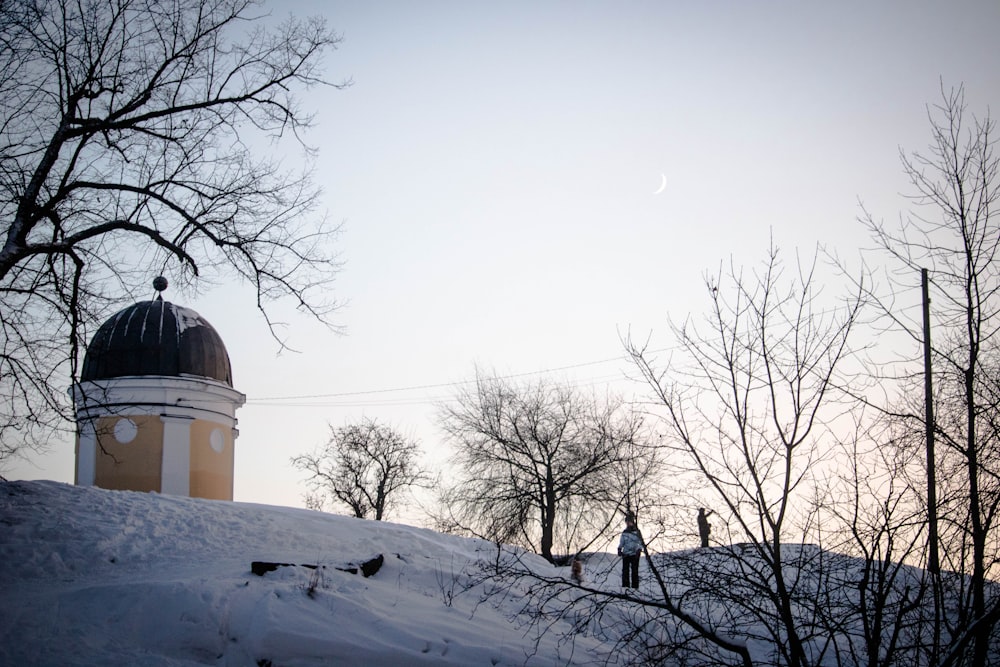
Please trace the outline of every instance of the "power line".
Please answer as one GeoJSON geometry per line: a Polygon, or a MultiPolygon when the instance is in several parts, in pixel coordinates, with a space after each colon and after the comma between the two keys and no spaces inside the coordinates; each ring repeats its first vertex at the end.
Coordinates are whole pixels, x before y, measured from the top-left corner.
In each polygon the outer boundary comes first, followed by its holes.
{"type": "MultiPolygon", "coordinates": [[[[289,400],[257,399],[247,402],[259,407],[308,408],[345,408],[388,407],[431,404],[444,402],[453,397],[445,393],[407,397],[372,398],[368,399],[345,393],[332,400],[320,399],[303,399],[303,402],[289,400]]],[[[589,387],[608,383],[617,380],[627,380],[628,378],[619,374],[614,374],[582,379],[571,384],[576,387],[589,387]]],[[[382,392],[390,392],[394,390],[378,390],[382,392]]],[[[369,392],[358,392],[363,396],[369,392]]]]}
{"type": "MultiPolygon", "coordinates": [[[[301,401],[306,400],[348,398],[373,395],[458,387],[476,382],[472,379],[459,381],[370,390],[304,395],[262,397],[247,398],[247,403],[263,405],[267,402],[277,402],[270,405],[294,406],[283,401],[301,401]]],[[[508,379],[553,373],[614,362],[624,361],[624,357],[611,358],[574,364],[547,369],[497,376],[498,379],[508,379]]],[[[338,405],[336,403],[300,404],[299,407],[338,405]]],[[[427,402],[427,399],[421,399],[414,402],[427,402]]],[[[399,399],[404,401],[411,400],[415,399],[399,399]]]]}
{"type": "MultiPolygon", "coordinates": [[[[367,390],[302,395],[249,397],[245,403],[265,407],[366,407],[421,404],[437,402],[446,399],[446,396],[421,397],[363,401],[351,400],[360,397],[460,387],[474,383],[475,379],[367,390]],[[302,403],[302,401],[322,401],[320,402],[302,403]],[[348,399],[346,400],[320,400],[322,399],[348,399]]],[[[548,374],[616,362],[626,361],[627,356],[615,357],[538,370],[494,376],[498,379],[511,379],[548,374]]],[[[682,342],[652,350],[646,350],[644,354],[655,354],[680,350],[686,347],[682,342]]],[[[578,385],[592,386],[600,383],[602,378],[591,379],[585,382],[581,381],[578,385]]],[[[819,311],[820,317],[840,311],[839,307],[819,311]]],[[[615,379],[607,376],[606,380],[615,379]]]]}

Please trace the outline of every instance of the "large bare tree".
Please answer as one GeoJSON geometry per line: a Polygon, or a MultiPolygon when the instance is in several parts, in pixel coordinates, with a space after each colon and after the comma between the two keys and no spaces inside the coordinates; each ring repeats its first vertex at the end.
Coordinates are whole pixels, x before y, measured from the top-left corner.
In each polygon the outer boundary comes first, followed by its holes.
{"type": "Polygon", "coordinates": [[[580,550],[605,533],[628,496],[620,470],[624,455],[636,452],[632,444],[640,434],[641,420],[622,412],[615,401],[602,404],[583,396],[570,387],[543,379],[522,385],[477,373],[475,387],[461,391],[454,401],[443,406],[440,423],[455,447],[455,480],[444,493],[443,506],[451,527],[466,530],[499,542],[509,542],[530,548],[552,562],[555,546],[561,537],[561,548],[580,550]]]}
{"type": "Polygon", "coordinates": [[[720,646],[723,638],[747,635],[737,627],[741,616],[756,618],[763,634],[753,639],[771,644],[783,665],[818,664],[826,647],[813,641],[823,617],[817,581],[789,574],[813,566],[814,553],[787,545],[811,536],[814,524],[813,491],[830,456],[835,420],[843,411],[836,386],[839,370],[852,353],[849,338],[862,306],[858,295],[840,302],[823,300],[816,258],[787,265],[773,245],[766,260],[751,272],[735,266],[705,280],[712,310],[702,323],[690,321],[670,325],[678,347],[668,361],[660,361],[644,344],[628,343],[628,349],[639,371],[652,389],[667,433],[664,439],[678,474],[697,478],[725,524],[728,538],[744,547],[717,551],[705,563],[712,568],[690,583],[688,612],[661,579],[659,593],[674,615],[706,639],[720,646]],[[711,621],[699,613],[697,600],[710,601],[705,608],[726,608],[733,615],[711,621]]]}
{"type": "Polygon", "coordinates": [[[420,449],[417,443],[392,428],[373,419],[365,419],[357,423],[331,429],[331,438],[318,452],[296,456],[292,460],[293,466],[310,474],[307,483],[313,492],[307,498],[307,505],[316,509],[323,509],[329,501],[347,506],[357,518],[384,519],[399,503],[403,493],[411,487],[427,485],[432,479],[419,464],[420,449]]]}
{"type": "Polygon", "coordinates": [[[318,192],[310,180],[309,150],[300,138],[313,119],[301,109],[295,95],[323,81],[321,57],[338,39],[320,19],[272,21],[254,0],[9,0],[0,9],[0,254],[0,462],[18,451],[38,447],[67,414],[66,388],[76,375],[79,352],[94,324],[137,295],[148,294],[151,278],[160,273],[187,287],[234,278],[256,290],[256,303],[275,332],[268,305],[282,299],[328,323],[335,304],[327,286],[339,265],[330,240],[335,231],[316,210],[318,192]],[[302,157],[285,166],[274,157],[281,139],[290,139],[302,157]]]}

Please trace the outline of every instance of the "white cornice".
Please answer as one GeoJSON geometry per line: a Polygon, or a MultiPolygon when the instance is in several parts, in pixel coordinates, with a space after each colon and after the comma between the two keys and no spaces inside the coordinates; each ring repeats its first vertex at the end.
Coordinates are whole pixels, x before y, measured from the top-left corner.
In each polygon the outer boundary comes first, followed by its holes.
{"type": "Polygon", "coordinates": [[[245,403],[246,396],[224,383],[206,378],[188,376],[184,377],[164,376],[130,376],[97,381],[86,381],[73,386],[71,392],[74,401],[78,421],[116,414],[152,414],[204,419],[235,426],[235,411],[245,403]]]}

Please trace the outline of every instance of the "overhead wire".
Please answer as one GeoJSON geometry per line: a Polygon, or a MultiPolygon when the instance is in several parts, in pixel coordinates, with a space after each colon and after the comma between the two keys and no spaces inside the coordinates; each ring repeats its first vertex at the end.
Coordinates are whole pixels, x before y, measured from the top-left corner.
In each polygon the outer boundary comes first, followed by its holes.
{"type": "MultiPolygon", "coordinates": [[[[427,396],[378,398],[382,396],[410,392],[457,388],[475,383],[475,378],[450,382],[424,384],[401,387],[326,393],[282,396],[248,397],[246,403],[264,407],[369,407],[435,403],[445,400],[449,397],[445,392],[427,396]]],[[[550,368],[495,376],[498,379],[511,379],[556,373],[604,364],[624,361],[625,357],[615,357],[550,368]]],[[[582,379],[578,382],[573,382],[574,386],[592,386],[617,379],[624,380],[624,376],[619,374],[609,375],[605,374],[599,377],[582,379]]]]}
{"type": "MultiPolygon", "coordinates": [[[[365,390],[280,396],[248,397],[246,403],[262,407],[289,407],[312,408],[347,407],[372,407],[418,405],[439,403],[451,397],[446,393],[438,392],[432,395],[404,396],[390,396],[411,392],[425,392],[431,390],[452,390],[476,383],[476,378],[464,380],[365,390]]],[[[504,380],[551,374],[627,360],[626,355],[577,363],[557,367],[493,376],[504,380]]],[[[570,383],[576,387],[590,387],[618,380],[624,381],[628,379],[623,373],[590,378],[582,378],[570,383]]],[[[647,351],[648,355],[674,351],[681,348],[679,344],[647,351]]],[[[827,315],[839,309],[820,310],[820,315],[827,315]]]]}

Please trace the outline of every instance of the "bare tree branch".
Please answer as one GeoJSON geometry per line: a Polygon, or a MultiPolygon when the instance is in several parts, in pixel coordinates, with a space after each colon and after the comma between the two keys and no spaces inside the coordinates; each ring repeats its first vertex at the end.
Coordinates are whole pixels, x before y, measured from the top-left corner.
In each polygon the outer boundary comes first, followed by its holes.
{"type": "Polygon", "coordinates": [[[287,301],[329,325],[338,304],[328,288],[340,265],[333,245],[338,229],[316,213],[319,191],[311,181],[309,156],[315,151],[301,141],[314,119],[300,108],[296,95],[315,86],[333,86],[322,75],[322,56],[340,41],[320,19],[294,19],[267,28],[255,0],[179,0],[166,4],[152,0],[47,0],[43,2],[5,2],[0,36],[0,214],[6,221],[0,232],[0,462],[20,450],[43,446],[51,430],[65,425],[70,415],[65,392],[76,376],[79,352],[93,326],[142,292],[156,274],[167,273],[175,285],[195,285],[234,275],[256,290],[256,302],[280,346],[284,344],[269,313],[275,301],[287,301]],[[305,157],[302,168],[288,169],[261,147],[281,141],[288,136],[305,157]]]}

